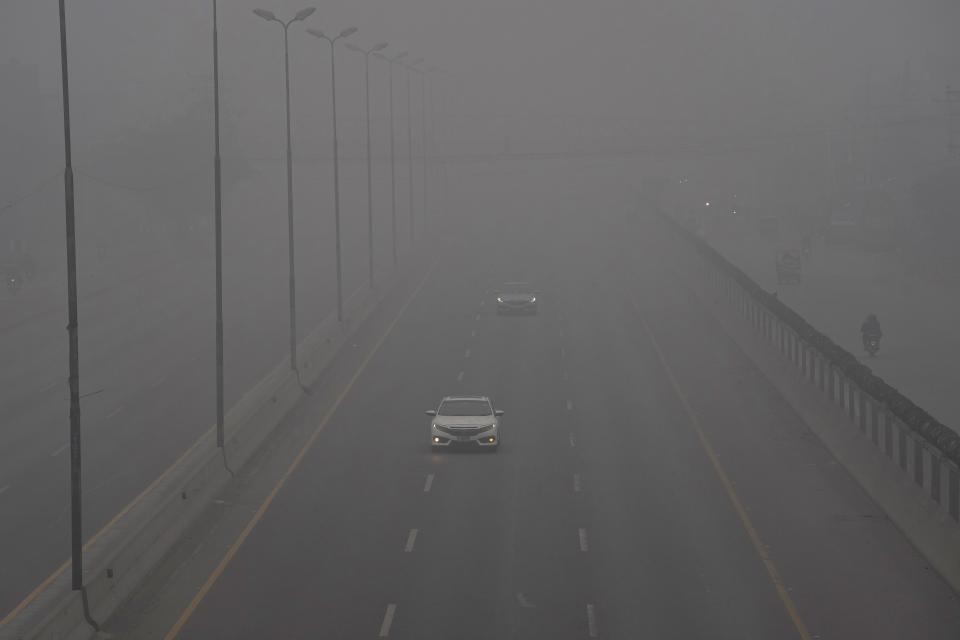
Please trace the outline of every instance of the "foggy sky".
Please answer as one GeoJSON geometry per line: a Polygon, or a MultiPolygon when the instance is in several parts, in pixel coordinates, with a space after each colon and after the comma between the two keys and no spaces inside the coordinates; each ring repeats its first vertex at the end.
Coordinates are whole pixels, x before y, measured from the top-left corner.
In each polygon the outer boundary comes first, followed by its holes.
{"type": "MultiPolygon", "coordinates": [[[[579,114],[705,121],[721,126],[776,114],[790,121],[847,102],[861,92],[866,77],[877,83],[900,76],[908,63],[919,90],[932,94],[950,81],[960,79],[960,50],[954,30],[960,22],[960,4],[946,0],[635,0],[333,0],[322,3],[307,26],[336,30],[349,24],[361,29],[354,39],[365,44],[387,40],[448,70],[445,79],[459,111],[528,115],[579,114]]],[[[209,2],[194,0],[130,1],[84,0],[68,2],[72,70],[79,117],[132,121],[175,104],[209,77],[209,2]]],[[[249,10],[258,5],[288,16],[311,0],[221,0],[223,58],[226,100],[235,109],[266,110],[275,108],[280,48],[279,27],[261,22],[249,10]]],[[[58,75],[56,1],[4,0],[0,22],[0,60],[13,58],[40,67],[45,89],[56,95],[58,75]]],[[[291,41],[295,83],[301,87],[304,108],[321,104],[324,48],[295,25],[291,41]]],[[[359,62],[343,74],[345,96],[359,89],[359,62]]]]}

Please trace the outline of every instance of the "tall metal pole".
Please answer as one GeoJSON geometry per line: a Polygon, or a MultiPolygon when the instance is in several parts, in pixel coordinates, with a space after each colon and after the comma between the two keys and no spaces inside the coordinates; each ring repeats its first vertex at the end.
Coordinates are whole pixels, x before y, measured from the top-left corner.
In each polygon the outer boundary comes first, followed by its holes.
{"type": "Polygon", "coordinates": [[[82,493],[81,424],[79,383],[78,310],[74,176],[72,161],[68,62],[66,29],[65,0],[59,0],[60,39],[64,136],[65,169],[64,173],[68,300],[69,376],[70,404],[69,414],[70,424],[71,535],[72,590],[79,590],[83,588],[82,535],[82,493]]]}
{"type": "Polygon", "coordinates": [[[413,188],[413,164],[412,131],[412,115],[410,77],[411,71],[407,67],[406,79],[407,115],[408,153],[408,177],[409,187],[408,191],[409,201],[409,217],[410,247],[412,251],[415,243],[415,218],[413,188]]]}
{"type": "Polygon", "coordinates": [[[422,171],[423,191],[422,214],[424,225],[428,223],[427,179],[427,172],[428,168],[427,159],[427,116],[426,111],[427,107],[426,92],[426,80],[427,72],[421,71],[421,117],[422,158],[422,171]]]}
{"type": "Polygon", "coordinates": [[[370,288],[374,288],[374,246],[373,223],[372,178],[371,123],[370,96],[370,52],[364,54],[365,62],[365,104],[366,126],[366,152],[368,197],[367,201],[368,207],[368,275],[370,288]]]}
{"type": "Polygon", "coordinates": [[[391,216],[392,238],[392,247],[394,267],[398,265],[397,227],[396,204],[396,178],[395,163],[396,159],[395,146],[394,121],[393,60],[388,60],[389,86],[389,100],[390,104],[389,115],[390,124],[391,188],[391,216]]]}
{"type": "Polygon", "coordinates": [[[331,52],[330,56],[331,70],[332,102],[334,174],[335,216],[336,251],[337,299],[337,316],[338,322],[343,322],[342,295],[341,235],[340,212],[339,177],[338,137],[337,132],[337,110],[335,64],[335,44],[336,38],[329,40],[331,52]]]}
{"type": "Polygon", "coordinates": [[[220,130],[219,68],[217,0],[212,0],[213,10],[213,53],[214,75],[214,114],[215,146],[214,150],[215,200],[214,222],[215,240],[215,292],[216,372],[216,400],[217,430],[216,439],[218,447],[224,447],[224,370],[222,272],[222,200],[221,175],[220,130]]]}
{"type": "Polygon", "coordinates": [[[290,332],[289,341],[291,369],[297,372],[296,333],[296,308],[294,231],[293,202],[292,153],[290,103],[290,83],[288,33],[289,23],[284,23],[284,58],[286,109],[286,153],[288,215],[289,301],[289,316],[290,332]]]}

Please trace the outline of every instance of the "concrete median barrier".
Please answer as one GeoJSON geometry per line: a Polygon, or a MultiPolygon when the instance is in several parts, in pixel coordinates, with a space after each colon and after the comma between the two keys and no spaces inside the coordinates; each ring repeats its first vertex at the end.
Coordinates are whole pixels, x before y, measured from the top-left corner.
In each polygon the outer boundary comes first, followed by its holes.
{"type": "Polygon", "coordinates": [[[343,345],[349,344],[356,330],[383,299],[379,291],[363,287],[345,299],[343,323],[333,315],[326,318],[298,345],[299,380],[286,358],[231,406],[225,420],[225,450],[217,449],[215,430],[212,426],[174,463],[85,545],[84,591],[71,591],[69,565],[65,565],[33,592],[0,629],[0,640],[55,639],[78,639],[95,637],[97,620],[106,620],[134,591],[232,478],[232,470],[240,469],[254,455],[303,396],[305,387],[316,382],[343,345]]]}

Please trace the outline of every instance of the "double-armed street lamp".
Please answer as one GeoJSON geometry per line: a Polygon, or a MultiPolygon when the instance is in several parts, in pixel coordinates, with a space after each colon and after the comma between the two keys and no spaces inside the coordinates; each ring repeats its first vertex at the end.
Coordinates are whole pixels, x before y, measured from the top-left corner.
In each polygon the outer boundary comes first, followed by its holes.
{"type": "Polygon", "coordinates": [[[342,270],[339,177],[338,137],[337,132],[337,109],[335,63],[335,44],[337,40],[350,36],[358,30],[354,26],[343,30],[332,38],[319,30],[309,29],[308,33],[320,39],[326,40],[330,46],[332,103],[333,148],[334,170],[334,193],[335,215],[336,254],[337,298],[337,316],[338,322],[343,322],[342,270]]]}
{"type": "Polygon", "coordinates": [[[368,271],[369,285],[372,289],[375,283],[374,276],[374,242],[373,219],[372,182],[371,122],[370,93],[370,54],[376,54],[386,48],[388,44],[384,42],[367,49],[349,42],[344,45],[349,49],[363,54],[365,61],[365,104],[366,126],[366,155],[368,196],[367,200],[368,210],[368,271]]]}
{"type": "Polygon", "coordinates": [[[272,12],[261,9],[254,9],[255,14],[266,21],[278,23],[283,28],[284,40],[284,60],[286,111],[286,161],[288,216],[288,240],[290,325],[290,363],[291,369],[298,373],[296,346],[296,299],[293,202],[292,155],[290,104],[289,41],[288,34],[289,28],[294,22],[303,21],[316,11],[313,6],[300,10],[293,18],[285,22],[277,18],[272,12]]]}

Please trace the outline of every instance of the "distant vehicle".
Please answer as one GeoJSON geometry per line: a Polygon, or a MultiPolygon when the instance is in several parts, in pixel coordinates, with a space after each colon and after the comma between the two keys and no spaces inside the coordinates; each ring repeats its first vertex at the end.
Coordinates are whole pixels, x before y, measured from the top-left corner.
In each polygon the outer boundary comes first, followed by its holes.
{"type": "Polygon", "coordinates": [[[449,397],[443,398],[438,408],[425,413],[431,417],[430,430],[430,446],[435,450],[457,446],[486,449],[496,451],[499,447],[501,439],[499,419],[505,412],[499,410],[495,410],[489,398],[484,396],[449,397]]]}
{"type": "Polygon", "coordinates": [[[538,297],[530,284],[523,282],[509,282],[504,284],[498,292],[496,298],[498,314],[507,314],[511,313],[536,315],[538,311],[538,297]]]}
{"type": "Polygon", "coordinates": [[[874,335],[864,337],[864,347],[866,351],[870,357],[875,357],[879,350],[879,346],[880,338],[874,335]]]}

